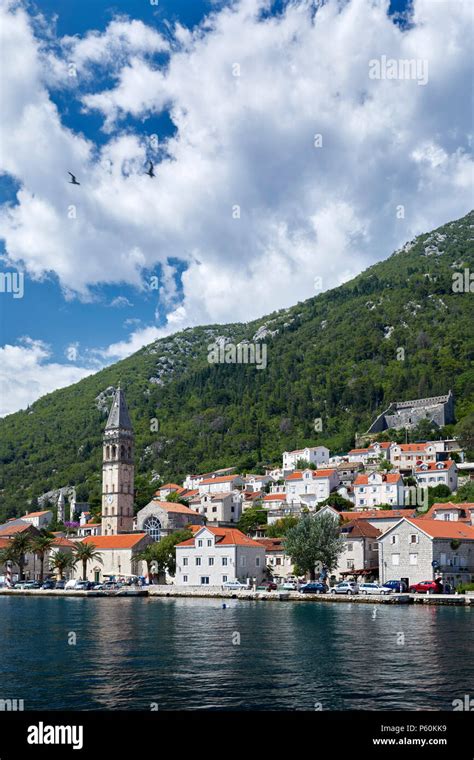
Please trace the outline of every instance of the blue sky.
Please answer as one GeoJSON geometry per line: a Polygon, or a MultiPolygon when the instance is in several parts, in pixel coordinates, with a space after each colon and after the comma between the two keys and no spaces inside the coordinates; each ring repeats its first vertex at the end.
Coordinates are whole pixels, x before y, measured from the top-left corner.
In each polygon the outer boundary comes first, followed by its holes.
{"type": "Polygon", "coordinates": [[[315,13],[315,0],[210,2],[159,0],[158,6],[144,0],[43,0],[36,2],[1,0],[6,49],[5,61],[6,99],[0,181],[1,271],[24,273],[24,297],[0,292],[0,380],[5,401],[0,413],[15,411],[44,393],[78,379],[160,337],[191,325],[252,319],[314,295],[314,278],[322,278],[324,289],[340,284],[421,232],[467,212],[470,202],[472,120],[467,92],[470,79],[469,2],[416,0],[412,8],[403,0],[327,0],[315,13]],[[427,60],[430,81],[370,81],[368,61],[383,56],[427,60]],[[157,176],[152,180],[143,173],[151,157],[157,176]],[[81,186],[70,186],[67,171],[76,173],[81,186]],[[315,149],[315,134],[322,134],[322,150],[315,149]],[[395,213],[403,205],[403,219],[395,213]]]}

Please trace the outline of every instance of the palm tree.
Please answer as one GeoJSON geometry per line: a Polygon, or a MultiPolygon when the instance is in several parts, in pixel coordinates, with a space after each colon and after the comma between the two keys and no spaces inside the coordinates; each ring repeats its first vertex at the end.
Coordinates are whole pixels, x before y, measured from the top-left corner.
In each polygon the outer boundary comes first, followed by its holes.
{"type": "Polygon", "coordinates": [[[60,551],[56,551],[50,561],[50,567],[58,572],[60,581],[63,579],[63,575],[65,570],[74,569],[77,563],[77,561],[74,556],[70,553],[60,551]]]}
{"type": "Polygon", "coordinates": [[[92,543],[79,542],[74,548],[75,560],[82,562],[83,572],[83,580],[86,580],[87,572],[87,565],[88,561],[96,561],[103,565],[101,553],[96,551],[96,546],[92,543]]]}
{"type": "Polygon", "coordinates": [[[13,562],[19,566],[19,579],[21,582],[24,578],[25,555],[31,550],[32,542],[31,535],[26,531],[16,534],[11,540],[9,548],[11,552],[11,557],[13,562]]]}
{"type": "Polygon", "coordinates": [[[44,572],[44,561],[47,554],[49,552],[54,541],[54,537],[46,533],[37,536],[32,540],[31,551],[40,559],[40,581],[43,582],[44,572]]]}

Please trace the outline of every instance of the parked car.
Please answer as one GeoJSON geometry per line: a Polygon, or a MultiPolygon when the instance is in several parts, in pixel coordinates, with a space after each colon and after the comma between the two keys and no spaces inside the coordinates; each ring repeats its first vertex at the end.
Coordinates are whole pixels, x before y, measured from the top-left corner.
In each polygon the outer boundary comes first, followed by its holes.
{"type": "Polygon", "coordinates": [[[371,594],[390,594],[391,590],[374,582],[367,582],[359,584],[359,593],[364,595],[371,594]]]}
{"type": "Polygon", "coordinates": [[[25,588],[27,581],[19,581],[15,583],[14,583],[12,587],[16,590],[22,590],[25,588]]]}
{"type": "Polygon", "coordinates": [[[337,594],[355,595],[358,594],[358,590],[359,588],[357,583],[353,581],[343,581],[338,584],[332,588],[331,587],[330,593],[337,594]]]}
{"type": "Polygon", "coordinates": [[[41,587],[40,583],[37,581],[31,580],[24,583],[24,589],[27,590],[33,590],[40,589],[41,587]]]}
{"type": "Polygon", "coordinates": [[[309,582],[300,588],[299,591],[302,593],[306,593],[319,594],[326,593],[328,589],[325,583],[318,582],[309,582]]]}
{"type": "Polygon", "coordinates": [[[263,584],[263,585],[266,591],[270,591],[277,590],[278,587],[276,583],[274,582],[267,582],[263,584]]]}
{"type": "Polygon", "coordinates": [[[238,581],[228,581],[222,584],[223,589],[238,590],[248,589],[250,587],[246,584],[244,584],[238,581]]]}
{"type": "Polygon", "coordinates": [[[434,581],[426,580],[409,586],[410,593],[440,593],[438,584],[434,581]]]}
{"type": "Polygon", "coordinates": [[[82,580],[78,580],[74,588],[76,590],[90,590],[93,586],[92,582],[82,580]]]}
{"type": "Polygon", "coordinates": [[[64,590],[65,588],[66,582],[63,580],[59,580],[55,582],[55,589],[58,590],[64,590]]]}
{"type": "Polygon", "coordinates": [[[56,584],[55,581],[51,580],[47,580],[45,581],[44,581],[41,587],[44,590],[52,590],[56,588],[56,584]]]}
{"type": "Polygon", "coordinates": [[[64,588],[67,590],[72,590],[76,588],[76,585],[78,581],[77,579],[71,579],[67,581],[64,588]]]}
{"type": "Polygon", "coordinates": [[[389,580],[382,585],[386,588],[389,588],[392,592],[403,593],[407,592],[407,586],[404,581],[396,580],[389,580]]]}
{"type": "Polygon", "coordinates": [[[290,581],[285,581],[280,587],[282,590],[295,591],[299,588],[298,587],[297,583],[290,581]]]}

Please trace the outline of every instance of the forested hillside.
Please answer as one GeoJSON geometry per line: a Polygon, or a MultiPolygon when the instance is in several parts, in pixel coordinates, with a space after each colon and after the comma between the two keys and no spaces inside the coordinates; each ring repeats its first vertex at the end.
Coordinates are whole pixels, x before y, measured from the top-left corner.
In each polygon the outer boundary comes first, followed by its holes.
{"type": "Polygon", "coordinates": [[[113,388],[120,382],[126,394],[136,434],[138,503],[146,498],[150,477],[178,480],[187,473],[231,465],[247,471],[279,461],[283,450],[322,442],[338,453],[353,445],[355,431],[362,433],[389,402],[455,391],[457,420],[474,411],[474,387],[473,292],[453,292],[453,275],[467,269],[474,273],[474,211],[463,218],[422,236],[346,284],[252,323],[198,327],[152,343],[132,356],[72,386],[47,395],[25,410],[6,417],[0,424],[1,499],[0,519],[23,512],[29,500],[51,489],[76,484],[79,499],[98,503],[100,491],[101,438],[113,388]],[[223,337],[229,342],[260,340],[267,344],[267,368],[258,370],[253,365],[208,364],[208,345],[223,337]],[[314,420],[320,418],[322,430],[314,430],[314,420]]]}

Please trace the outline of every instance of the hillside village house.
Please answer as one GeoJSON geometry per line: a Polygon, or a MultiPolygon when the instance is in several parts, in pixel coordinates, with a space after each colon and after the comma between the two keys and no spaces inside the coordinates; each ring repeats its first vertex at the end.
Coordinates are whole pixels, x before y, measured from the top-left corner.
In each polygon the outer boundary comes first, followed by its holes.
{"type": "Polygon", "coordinates": [[[456,504],[449,502],[445,503],[435,503],[423,517],[423,519],[429,519],[464,522],[469,525],[474,525],[474,503],[462,503],[456,504]]]}
{"type": "Polygon", "coordinates": [[[93,536],[97,536],[101,535],[101,523],[95,523],[91,521],[79,525],[77,532],[77,535],[81,537],[93,536]]]}
{"type": "Polygon", "coordinates": [[[457,468],[455,462],[451,460],[440,461],[420,464],[415,470],[414,476],[417,482],[420,487],[434,487],[440,485],[445,485],[449,488],[451,492],[456,490],[458,483],[457,468]]]}
{"type": "Polygon", "coordinates": [[[309,464],[313,464],[318,467],[327,464],[329,460],[329,449],[323,446],[317,446],[313,447],[308,447],[301,449],[288,452],[288,451],[283,452],[283,471],[291,471],[295,469],[299,460],[304,461],[309,464]]]}
{"type": "Polygon", "coordinates": [[[190,501],[190,505],[194,510],[205,518],[208,524],[217,526],[220,525],[225,526],[233,523],[237,523],[240,518],[242,511],[242,495],[240,491],[203,492],[190,501]]]}
{"type": "Polygon", "coordinates": [[[308,469],[301,471],[296,471],[292,473],[285,478],[285,484],[288,504],[299,503],[304,504],[310,508],[323,501],[328,498],[331,492],[336,489],[339,484],[339,479],[337,469],[329,469],[314,470],[308,469]]]}
{"type": "Polygon", "coordinates": [[[155,497],[144,507],[138,511],[134,523],[134,530],[146,533],[151,537],[153,541],[158,541],[162,538],[174,532],[185,528],[192,524],[204,524],[204,518],[195,511],[180,503],[162,501],[155,497]]]}
{"type": "Polygon", "coordinates": [[[361,462],[347,462],[338,464],[336,468],[338,472],[339,481],[340,485],[347,488],[351,488],[359,472],[363,466],[361,462]]]}
{"type": "Polygon", "coordinates": [[[246,475],[243,479],[246,492],[261,492],[269,483],[273,483],[273,478],[269,475],[246,475]]]}
{"type": "Polygon", "coordinates": [[[282,538],[269,538],[263,537],[255,540],[265,548],[265,558],[266,566],[271,575],[274,580],[284,580],[294,575],[294,568],[292,560],[285,552],[282,538]]]}
{"type": "Polygon", "coordinates": [[[265,576],[265,549],[261,544],[245,535],[235,528],[210,527],[206,526],[196,529],[192,538],[176,545],[176,570],[175,583],[179,585],[196,586],[219,586],[229,581],[239,581],[259,584],[265,576]]]}
{"type": "Polygon", "coordinates": [[[402,476],[397,472],[384,473],[376,471],[368,474],[359,474],[354,481],[354,487],[355,505],[356,509],[369,509],[377,506],[384,505],[403,506],[404,502],[404,486],[402,476]]]}
{"type": "Polygon", "coordinates": [[[420,463],[429,463],[437,461],[437,452],[434,443],[425,443],[394,444],[391,450],[390,461],[397,469],[413,471],[420,463]]]}
{"type": "Polygon", "coordinates": [[[225,492],[230,492],[236,489],[243,488],[244,482],[240,475],[227,475],[225,476],[217,476],[204,479],[198,484],[199,494],[225,492]]]}
{"type": "Polygon", "coordinates": [[[458,521],[425,519],[411,519],[403,518],[379,537],[379,575],[381,583],[394,579],[408,578],[409,584],[441,577],[442,582],[455,587],[461,583],[474,581],[474,527],[458,521]]]}
{"type": "Polygon", "coordinates": [[[249,509],[257,507],[263,507],[263,500],[266,493],[259,491],[246,491],[242,493],[242,513],[249,509]]]}
{"type": "MultiPolygon", "coordinates": [[[[147,570],[145,563],[134,558],[141,551],[152,541],[148,533],[137,533],[95,536],[83,539],[84,544],[90,543],[94,545],[97,552],[101,554],[102,564],[97,561],[88,562],[86,579],[95,582],[100,582],[118,578],[130,578],[134,576],[146,576],[147,570]]],[[[82,578],[82,564],[80,561],[72,572],[69,577],[77,579],[82,578]]]]}
{"type": "Polygon", "coordinates": [[[383,509],[376,509],[361,511],[339,511],[330,505],[326,505],[316,512],[317,516],[325,514],[331,514],[343,524],[349,522],[356,520],[362,520],[369,523],[378,529],[383,533],[398,522],[404,517],[411,518],[415,517],[416,509],[399,509],[395,510],[383,509]]]}
{"type": "Polygon", "coordinates": [[[166,501],[171,493],[175,494],[179,497],[186,489],[174,483],[166,483],[158,489],[154,496],[158,496],[161,501],[166,501]]]}
{"type": "Polygon", "coordinates": [[[197,489],[202,481],[215,477],[218,477],[230,475],[235,472],[235,467],[227,467],[212,472],[194,475],[187,475],[183,483],[183,487],[190,490],[197,489]]]}
{"type": "Polygon", "coordinates": [[[391,451],[394,444],[390,442],[374,442],[369,447],[352,449],[347,454],[347,458],[349,462],[359,462],[365,465],[376,462],[380,458],[390,460],[391,451]]]}
{"type": "Polygon", "coordinates": [[[48,510],[40,511],[26,513],[21,519],[24,521],[29,523],[39,530],[43,529],[47,529],[52,520],[53,516],[52,511],[48,510]]]}
{"type": "Polygon", "coordinates": [[[379,567],[377,538],[381,535],[381,531],[372,525],[368,520],[356,519],[342,525],[340,535],[344,543],[344,548],[339,557],[337,567],[332,572],[338,580],[350,577],[364,577],[371,578],[378,577],[379,567]]]}

